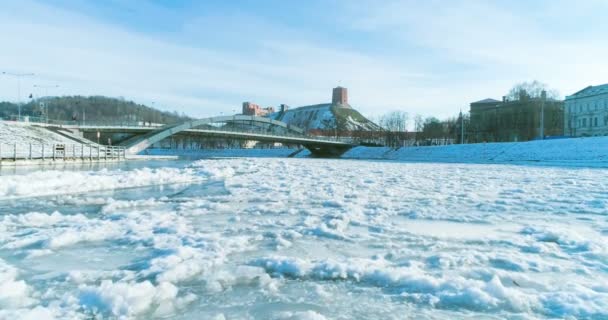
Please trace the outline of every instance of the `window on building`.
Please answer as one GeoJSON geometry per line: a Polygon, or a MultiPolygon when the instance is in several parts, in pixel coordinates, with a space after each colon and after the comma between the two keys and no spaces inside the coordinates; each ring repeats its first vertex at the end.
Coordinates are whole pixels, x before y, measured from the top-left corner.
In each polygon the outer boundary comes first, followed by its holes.
{"type": "Polygon", "coordinates": [[[582,123],[581,127],[586,127],[586,120],[587,120],[585,117],[583,120],[582,118],[582,123]]]}
{"type": "Polygon", "coordinates": [[[594,126],[597,127],[598,125],[598,119],[596,116],[594,119],[594,126]]]}

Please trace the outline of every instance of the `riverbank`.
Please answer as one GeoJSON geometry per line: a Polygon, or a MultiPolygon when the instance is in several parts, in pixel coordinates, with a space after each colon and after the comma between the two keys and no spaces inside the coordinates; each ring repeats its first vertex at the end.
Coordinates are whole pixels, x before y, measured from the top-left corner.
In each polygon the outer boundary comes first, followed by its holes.
{"type": "MultiPolygon", "coordinates": [[[[383,160],[403,162],[471,163],[486,164],[530,164],[577,167],[608,167],[608,137],[590,137],[553,140],[503,143],[488,143],[436,146],[392,148],[384,147],[356,147],[348,151],[340,157],[341,159],[362,160],[383,160]]],[[[165,156],[169,155],[178,156],[182,158],[277,158],[287,157],[306,158],[311,157],[310,152],[305,149],[296,154],[297,149],[289,149],[223,149],[189,150],[152,149],[145,151],[147,155],[165,156]]]]}
{"type": "Polygon", "coordinates": [[[386,160],[412,162],[476,163],[529,163],[576,166],[597,166],[604,167],[608,166],[608,137],[592,137],[588,138],[577,138],[553,140],[504,143],[488,143],[418,147],[405,147],[397,149],[382,147],[356,147],[343,154],[342,159],[386,160]]]}
{"type": "MultiPolygon", "coordinates": [[[[608,137],[592,137],[537,141],[502,143],[485,143],[441,146],[407,147],[396,149],[384,147],[355,147],[341,156],[342,159],[376,160],[385,160],[407,162],[479,163],[500,163],[595,167],[608,167],[608,137]]],[[[54,145],[71,145],[76,142],[49,130],[21,123],[0,121],[0,158],[3,165],[32,165],[51,162],[57,157],[51,152],[54,145]],[[37,161],[32,154],[49,153],[37,161]],[[48,146],[45,151],[39,149],[44,145],[48,146]]],[[[152,159],[156,157],[185,158],[233,158],[237,157],[250,158],[280,158],[287,157],[306,158],[312,155],[305,149],[300,152],[294,148],[278,148],[276,149],[209,149],[195,150],[149,149],[134,158],[152,159]]],[[[73,147],[67,148],[82,156],[82,160],[91,161],[97,159],[97,153],[91,155],[88,149],[84,152],[75,152],[73,147]]],[[[74,153],[71,157],[62,156],[60,151],[59,158],[77,158],[74,153]]],[[[91,147],[75,146],[79,150],[91,147]]]]}
{"type": "MultiPolygon", "coordinates": [[[[141,153],[142,156],[177,156],[181,158],[236,158],[240,157],[253,158],[284,158],[288,157],[297,151],[299,149],[291,148],[284,148],[262,149],[250,148],[252,149],[194,149],[190,150],[166,149],[148,149],[141,153]]],[[[305,150],[302,152],[306,155],[310,155],[310,153],[305,150]]]]}

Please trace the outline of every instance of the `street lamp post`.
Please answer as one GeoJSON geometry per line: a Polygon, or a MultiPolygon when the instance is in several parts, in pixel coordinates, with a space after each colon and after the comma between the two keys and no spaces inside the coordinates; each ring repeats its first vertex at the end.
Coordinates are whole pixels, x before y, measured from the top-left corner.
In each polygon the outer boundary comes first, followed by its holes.
{"type": "Polygon", "coordinates": [[[17,78],[18,88],[18,99],[17,103],[18,107],[18,121],[22,120],[21,119],[21,78],[23,77],[30,76],[34,76],[34,73],[18,73],[2,72],[3,75],[13,76],[17,78]]]}
{"type": "Polygon", "coordinates": [[[540,139],[543,140],[544,140],[544,111],[545,103],[547,95],[545,90],[544,89],[541,93],[541,101],[540,120],[540,139]]]}
{"type": "MultiPolygon", "coordinates": [[[[34,85],[35,88],[40,88],[45,90],[45,96],[48,100],[49,95],[48,94],[48,90],[54,88],[59,88],[59,85],[34,85]]],[[[48,123],[48,104],[46,103],[44,104],[45,114],[45,123],[48,123]]]]}
{"type": "Polygon", "coordinates": [[[463,111],[460,111],[461,125],[461,144],[464,144],[464,118],[462,112],[463,111]]]}
{"type": "Polygon", "coordinates": [[[86,122],[86,118],[85,107],[83,103],[82,110],[82,125],[84,126],[86,122]]]}

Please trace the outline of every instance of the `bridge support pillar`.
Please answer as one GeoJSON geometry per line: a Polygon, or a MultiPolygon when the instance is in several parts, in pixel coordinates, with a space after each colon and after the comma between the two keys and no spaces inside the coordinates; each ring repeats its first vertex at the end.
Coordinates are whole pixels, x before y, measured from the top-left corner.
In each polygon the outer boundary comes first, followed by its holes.
{"type": "Polygon", "coordinates": [[[335,158],[339,157],[352,148],[352,146],[348,145],[339,145],[334,146],[322,145],[304,145],[304,147],[308,149],[311,153],[313,157],[324,158],[335,158]]]}

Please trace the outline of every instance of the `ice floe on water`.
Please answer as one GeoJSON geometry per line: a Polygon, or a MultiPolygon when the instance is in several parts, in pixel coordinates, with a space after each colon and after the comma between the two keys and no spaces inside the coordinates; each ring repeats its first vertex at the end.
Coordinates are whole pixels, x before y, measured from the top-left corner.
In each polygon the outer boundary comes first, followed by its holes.
{"type": "Polygon", "coordinates": [[[104,170],[91,172],[83,171],[65,171],[61,170],[37,171],[22,175],[16,175],[3,177],[0,183],[0,198],[42,196],[86,192],[153,185],[176,183],[190,183],[200,179],[208,172],[194,172],[190,169],[182,169],[166,168],[152,169],[144,168],[131,171],[114,171],[104,170]]]}
{"type": "Polygon", "coordinates": [[[557,318],[608,319],[608,169],[468,164],[405,163],[307,159],[222,159],[170,164],[163,166],[103,169],[34,171],[0,175],[0,319],[84,319],[97,318],[142,319],[154,318],[199,319],[400,319],[405,315],[420,319],[461,319],[486,318],[535,319],[557,318]]]}

